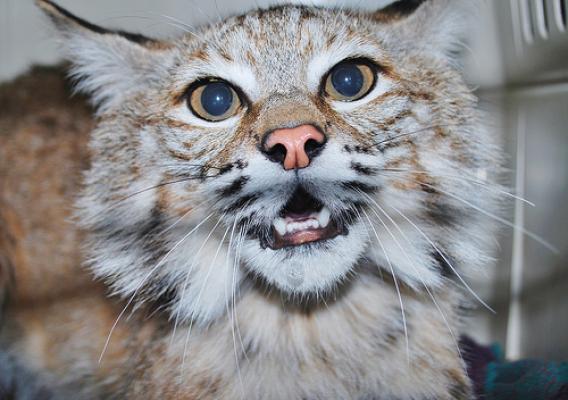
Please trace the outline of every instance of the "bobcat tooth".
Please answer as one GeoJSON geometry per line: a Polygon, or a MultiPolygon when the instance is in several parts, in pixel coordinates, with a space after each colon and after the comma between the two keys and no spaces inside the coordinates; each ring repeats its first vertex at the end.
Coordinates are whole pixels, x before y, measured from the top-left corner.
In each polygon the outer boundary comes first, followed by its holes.
{"type": "Polygon", "coordinates": [[[329,223],[331,214],[329,209],[327,207],[323,207],[318,216],[318,221],[321,228],[326,228],[329,223]]]}
{"type": "Polygon", "coordinates": [[[273,225],[277,232],[282,236],[286,234],[286,225],[287,225],[284,219],[282,218],[276,218],[273,223],[273,225]]]}
{"type": "Polygon", "coordinates": [[[300,225],[299,223],[295,223],[291,222],[293,223],[288,223],[286,227],[286,232],[288,233],[292,233],[298,230],[300,230],[300,225]]]}

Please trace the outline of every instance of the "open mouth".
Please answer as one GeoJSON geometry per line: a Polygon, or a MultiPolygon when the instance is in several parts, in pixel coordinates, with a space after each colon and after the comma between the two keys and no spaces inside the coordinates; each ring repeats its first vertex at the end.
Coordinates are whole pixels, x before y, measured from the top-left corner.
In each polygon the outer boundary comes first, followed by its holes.
{"type": "Polygon", "coordinates": [[[297,188],[292,197],[285,206],[278,217],[273,221],[272,228],[273,239],[270,247],[273,249],[280,249],[286,247],[296,246],[331,239],[345,232],[345,228],[340,228],[338,224],[331,218],[331,214],[329,209],[302,188],[297,188]]]}

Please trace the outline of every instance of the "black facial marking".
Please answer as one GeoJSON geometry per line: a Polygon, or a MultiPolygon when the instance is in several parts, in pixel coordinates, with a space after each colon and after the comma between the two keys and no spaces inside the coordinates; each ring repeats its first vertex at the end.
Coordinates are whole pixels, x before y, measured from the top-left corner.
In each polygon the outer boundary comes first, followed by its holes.
{"type": "Polygon", "coordinates": [[[177,295],[177,290],[165,279],[161,279],[157,281],[152,283],[152,292],[157,294],[152,296],[151,303],[154,309],[158,311],[162,311],[166,309],[172,305],[176,301],[177,295]]]}
{"type": "Polygon", "coordinates": [[[258,228],[249,232],[251,237],[256,238],[258,238],[261,248],[264,249],[274,246],[274,237],[268,229],[264,229],[258,228]]]}
{"type": "Polygon", "coordinates": [[[144,252],[147,256],[145,259],[147,264],[153,266],[167,253],[166,246],[163,235],[160,234],[164,230],[165,222],[165,218],[161,211],[157,207],[152,210],[150,218],[141,226],[139,226],[137,231],[135,231],[139,241],[140,241],[144,252]]]}
{"type": "Polygon", "coordinates": [[[243,160],[239,159],[234,164],[236,168],[241,170],[247,167],[249,163],[243,160]]]}
{"type": "Polygon", "coordinates": [[[363,165],[363,164],[356,162],[352,162],[351,165],[351,169],[355,171],[359,174],[369,176],[373,176],[377,174],[378,173],[378,169],[374,167],[368,166],[363,165]]]}
{"type": "Polygon", "coordinates": [[[453,384],[452,384],[449,389],[449,393],[452,399],[459,400],[466,400],[471,398],[471,395],[469,386],[463,382],[458,382],[453,384]]]}
{"type": "Polygon", "coordinates": [[[340,185],[346,189],[356,191],[361,191],[365,193],[370,193],[374,192],[379,188],[376,186],[374,186],[366,184],[361,182],[355,181],[351,181],[347,182],[344,182],[340,185]]]}
{"type": "Polygon", "coordinates": [[[219,190],[216,192],[222,197],[228,197],[233,196],[239,193],[249,179],[249,177],[247,176],[241,176],[232,182],[229,186],[219,190]]]}
{"type": "Polygon", "coordinates": [[[349,232],[349,227],[353,225],[357,220],[359,215],[357,210],[363,209],[364,204],[360,202],[346,202],[345,205],[347,208],[343,210],[338,214],[334,217],[337,225],[343,235],[347,235],[349,232]]]}
{"type": "Polygon", "coordinates": [[[353,149],[356,153],[363,154],[373,154],[374,152],[372,148],[370,147],[365,147],[356,145],[353,149]]]}
{"type": "Polygon", "coordinates": [[[240,227],[241,226],[249,226],[257,219],[255,218],[257,214],[254,210],[253,212],[246,216],[242,216],[237,220],[236,225],[240,227]]]}
{"type": "Polygon", "coordinates": [[[432,255],[438,264],[439,265],[442,276],[447,277],[451,277],[455,275],[455,273],[452,267],[452,266],[447,262],[450,261],[452,265],[455,264],[453,260],[444,252],[440,249],[442,252],[444,256],[437,251],[433,251],[432,255]]]}
{"type": "Polygon", "coordinates": [[[254,211],[248,215],[240,218],[237,222],[237,226],[242,227],[247,227],[246,236],[252,239],[258,239],[260,243],[261,248],[265,249],[274,245],[274,238],[271,232],[272,227],[262,224],[258,224],[258,220],[257,213],[254,211]]]}
{"type": "Polygon", "coordinates": [[[261,244],[265,248],[270,235],[269,229],[264,226],[258,224],[258,220],[257,213],[254,211],[246,216],[241,217],[236,221],[236,226],[241,227],[246,227],[245,235],[250,238],[257,239],[255,238],[260,238],[261,244]]]}
{"type": "MultiPolygon", "coordinates": [[[[400,146],[404,143],[401,138],[399,139],[395,137],[391,138],[393,139],[387,139],[380,142],[374,145],[374,149],[375,147],[379,152],[383,153],[387,150],[392,148],[396,148],[400,146]]],[[[407,138],[406,137],[406,142],[411,142],[411,140],[407,138]]]]}
{"type": "Polygon", "coordinates": [[[438,193],[435,188],[434,188],[430,185],[420,184],[421,190],[426,193],[431,194],[436,194],[438,193]]]}
{"type": "Polygon", "coordinates": [[[256,200],[261,196],[257,193],[253,193],[255,194],[246,195],[239,198],[235,201],[223,209],[224,212],[233,212],[238,211],[243,208],[247,204],[256,200]]]}
{"type": "Polygon", "coordinates": [[[234,167],[234,165],[230,163],[231,164],[226,164],[226,165],[220,168],[217,174],[217,176],[220,176],[225,174],[231,171],[234,167]]]}
{"type": "Polygon", "coordinates": [[[427,215],[432,221],[438,225],[445,226],[454,226],[460,220],[461,216],[461,212],[454,208],[446,204],[441,203],[437,202],[429,202],[426,204],[427,210],[427,215]]]}

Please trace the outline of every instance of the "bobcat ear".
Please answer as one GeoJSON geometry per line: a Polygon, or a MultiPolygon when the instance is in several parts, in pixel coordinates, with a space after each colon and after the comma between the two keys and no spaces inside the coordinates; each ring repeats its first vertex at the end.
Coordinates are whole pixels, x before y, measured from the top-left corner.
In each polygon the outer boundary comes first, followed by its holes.
{"type": "Polygon", "coordinates": [[[461,50],[463,41],[467,33],[471,15],[475,14],[477,0],[399,0],[374,13],[374,17],[377,21],[388,25],[388,29],[396,33],[396,38],[403,41],[407,45],[421,48],[432,53],[455,59],[461,50]]]}
{"type": "Polygon", "coordinates": [[[120,31],[109,30],[90,23],[76,16],[49,0],[36,0],[36,4],[50,17],[60,36],[65,57],[72,62],[71,76],[77,81],[77,90],[88,93],[101,112],[108,110],[121,102],[124,98],[140,89],[142,85],[153,77],[160,68],[158,56],[168,48],[168,44],[141,35],[120,31]]]}
{"type": "Polygon", "coordinates": [[[376,19],[387,22],[404,18],[416,11],[416,10],[420,5],[429,0],[399,0],[390,4],[376,12],[376,19]]]}

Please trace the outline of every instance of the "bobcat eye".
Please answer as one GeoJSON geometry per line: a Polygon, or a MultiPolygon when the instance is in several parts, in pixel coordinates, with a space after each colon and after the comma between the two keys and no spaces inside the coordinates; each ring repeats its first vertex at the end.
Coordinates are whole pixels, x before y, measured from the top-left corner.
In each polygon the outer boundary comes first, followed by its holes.
{"type": "Polygon", "coordinates": [[[332,68],[326,77],[325,86],[325,92],[332,100],[343,101],[347,102],[352,101],[359,100],[370,92],[374,85],[376,80],[376,73],[375,69],[363,61],[344,61],[332,68]]]}
{"type": "Polygon", "coordinates": [[[239,110],[241,106],[241,102],[239,96],[231,85],[223,81],[209,81],[195,87],[189,94],[188,103],[190,109],[199,118],[212,122],[224,120],[236,114],[239,110]]]}

